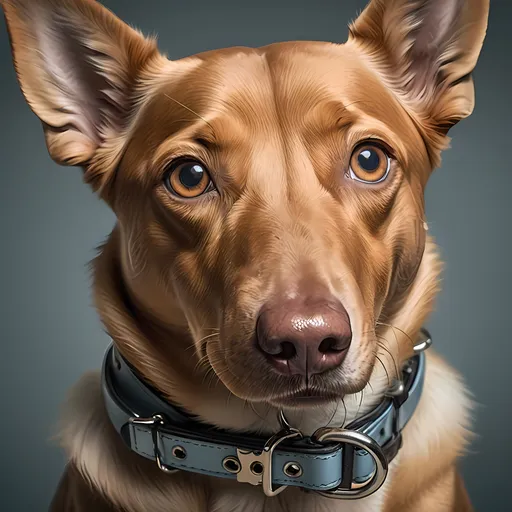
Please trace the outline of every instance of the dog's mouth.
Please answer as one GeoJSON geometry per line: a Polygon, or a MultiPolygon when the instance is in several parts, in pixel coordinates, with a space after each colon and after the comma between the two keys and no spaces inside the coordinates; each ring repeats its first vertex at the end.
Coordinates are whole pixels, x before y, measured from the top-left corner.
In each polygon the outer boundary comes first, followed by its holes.
{"type": "Polygon", "coordinates": [[[293,409],[316,408],[340,402],[345,396],[359,392],[367,385],[371,371],[352,371],[351,364],[349,368],[343,366],[321,374],[314,374],[309,376],[280,374],[260,361],[259,364],[247,358],[236,358],[236,364],[231,360],[225,361],[213,360],[213,369],[219,379],[228,389],[232,394],[246,401],[256,403],[266,403],[278,408],[293,409]]]}
{"type": "Polygon", "coordinates": [[[341,396],[330,391],[326,391],[315,389],[305,389],[303,390],[283,395],[277,396],[268,401],[272,402],[275,406],[291,408],[297,407],[320,406],[328,404],[340,400],[341,396]]]}
{"type": "Polygon", "coordinates": [[[364,340],[348,350],[337,366],[332,365],[328,368],[310,367],[308,359],[305,365],[298,363],[286,365],[286,371],[269,362],[267,355],[256,349],[251,338],[252,333],[248,332],[247,340],[252,341],[243,343],[229,343],[229,338],[211,338],[205,344],[205,350],[209,363],[220,382],[235,396],[243,400],[254,403],[266,403],[275,407],[288,408],[312,408],[340,402],[345,396],[360,392],[368,383],[374,366],[369,349],[362,352],[358,345],[373,346],[369,332],[364,340]]]}

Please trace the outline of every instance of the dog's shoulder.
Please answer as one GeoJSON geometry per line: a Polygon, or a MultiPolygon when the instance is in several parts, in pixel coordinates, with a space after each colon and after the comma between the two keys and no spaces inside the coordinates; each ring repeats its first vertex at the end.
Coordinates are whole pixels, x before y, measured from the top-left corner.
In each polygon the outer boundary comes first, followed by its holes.
{"type": "MultiPolygon", "coordinates": [[[[173,476],[172,481],[162,472],[152,460],[142,458],[127,448],[111,424],[105,406],[101,389],[101,376],[99,372],[89,372],[82,377],[71,390],[63,411],[59,435],[60,443],[68,458],[69,464],[55,496],[56,507],[62,504],[61,508],[55,508],[50,512],[75,512],[75,508],[65,508],[66,500],[77,499],[77,492],[85,493],[88,489],[93,496],[84,496],[85,500],[98,499],[103,495],[113,503],[114,508],[104,511],[122,510],[128,512],[138,512],[149,510],[156,512],[167,512],[200,511],[207,510],[207,497],[205,481],[198,475],[192,480],[189,474],[180,473],[173,476]]],[[[77,508],[76,512],[82,512],[83,508],[77,508]]],[[[86,508],[88,512],[96,508],[86,508]]],[[[103,512],[103,508],[98,508],[98,512],[103,512]]]]}
{"type": "Polygon", "coordinates": [[[463,381],[457,371],[433,351],[429,351],[427,358],[425,381],[422,395],[416,411],[403,433],[403,446],[400,452],[390,487],[389,499],[394,503],[406,504],[425,491],[430,482],[436,482],[444,474],[452,473],[458,458],[463,454],[472,436],[470,429],[471,412],[473,404],[463,381]]]}
{"type": "Polygon", "coordinates": [[[410,459],[414,459],[417,464],[419,458],[426,460],[431,459],[434,452],[441,451],[444,455],[436,462],[441,468],[451,464],[458,457],[463,454],[466,446],[471,437],[470,428],[470,415],[473,404],[464,382],[459,373],[434,351],[427,353],[425,381],[423,392],[418,407],[409,424],[404,429],[404,444],[402,452],[401,462],[405,464],[410,459]]]}
{"type": "Polygon", "coordinates": [[[70,463],[66,467],[64,472],[61,478],[49,508],[49,512],[88,512],[92,511],[99,512],[119,512],[119,510],[106,500],[106,498],[86,481],[75,465],[70,463]]]}

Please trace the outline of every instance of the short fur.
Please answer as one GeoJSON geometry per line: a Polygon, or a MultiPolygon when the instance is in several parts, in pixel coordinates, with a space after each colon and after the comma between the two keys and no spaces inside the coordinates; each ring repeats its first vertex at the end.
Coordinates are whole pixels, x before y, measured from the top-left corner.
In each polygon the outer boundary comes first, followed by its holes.
{"type": "MultiPolygon", "coordinates": [[[[448,142],[448,129],[471,113],[474,105],[472,74],[486,33],[489,0],[373,0],[350,27],[348,41],[343,45],[318,42],[279,43],[257,49],[229,48],[171,61],[158,51],[155,40],[146,38],[94,0],[0,0],[7,21],[16,71],[27,102],[42,123],[50,155],[59,164],[83,167],[84,178],[115,212],[118,223],[93,264],[95,302],[102,321],[121,353],[166,397],[207,422],[236,431],[275,432],[279,407],[307,435],[322,425],[342,425],[376,407],[402,362],[412,355],[412,343],[433,307],[441,266],[424,216],[424,189],[448,142]],[[345,360],[338,368],[310,377],[309,387],[337,399],[323,404],[288,401],[291,394],[303,389],[303,379],[274,373],[254,346],[255,321],[263,303],[319,292],[339,298],[349,314],[354,338],[345,360]],[[203,162],[215,188],[191,201],[176,197],[162,184],[172,160],[184,156],[203,162]],[[351,154],[360,141],[377,140],[390,151],[390,177],[376,185],[361,184],[348,173],[351,154]]],[[[163,475],[153,463],[128,451],[108,422],[100,393],[98,373],[86,375],[73,390],[63,418],[61,440],[70,460],[51,507],[53,512],[117,511],[300,512],[427,512],[472,511],[456,463],[469,439],[470,401],[458,374],[433,352],[428,354],[425,388],[419,407],[404,433],[404,443],[383,487],[367,499],[343,502],[289,489],[275,498],[267,499],[258,488],[186,473],[163,475]]]]}

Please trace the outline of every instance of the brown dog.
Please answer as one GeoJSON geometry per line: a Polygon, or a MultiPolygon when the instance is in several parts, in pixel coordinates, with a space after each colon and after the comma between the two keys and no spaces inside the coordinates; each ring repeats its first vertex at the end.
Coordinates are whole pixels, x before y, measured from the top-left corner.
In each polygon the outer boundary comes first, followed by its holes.
{"type": "MultiPolygon", "coordinates": [[[[93,0],[1,0],[10,34],[15,66],[25,98],[42,122],[49,152],[56,163],[83,167],[84,178],[115,212],[118,223],[94,263],[96,307],[120,355],[151,389],[199,420],[223,430],[269,436],[280,430],[276,414],[283,409],[290,424],[308,436],[324,425],[348,425],[380,405],[390,384],[400,382],[401,366],[414,354],[413,347],[435,298],[440,264],[424,218],[424,189],[448,142],[448,129],[470,114],[474,105],[473,72],[486,32],[489,0],[373,0],[351,26],[347,44],[312,42],[280,43],[257,49],[231,48],[171,61],[158,52],[155,41],[144,37],[93,0]]],[[[212,511],[398,511],[435,512],[472,510],[455,466],[468,438],[469,400],[455,371],[429,352],[423,392],[383,486],[365,498],[343,501],[290,488],[277,497],[267,497],[259,487],[187,471],[167,474],[152,461],[130,451],[112,426],[104,404],[99,374],[86,375],[73,391],[63,424],[62,441],[70,461],[53,503],[54,512],[125,511],[131,512],[212,511]]]]}

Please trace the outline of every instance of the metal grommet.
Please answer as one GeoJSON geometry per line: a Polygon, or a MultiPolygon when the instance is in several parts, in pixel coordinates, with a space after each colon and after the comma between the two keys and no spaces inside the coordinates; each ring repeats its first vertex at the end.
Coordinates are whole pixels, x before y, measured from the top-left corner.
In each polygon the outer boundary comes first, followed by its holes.
{"type": "Polygon", "coordinates": [[[286,463],[283,469],[284,474],[292,478],[297,478],[301,476],[303,472],[302,467],[296,462],[290,462],[286,463]]]}
{"type": "Polygon", "coordinates": [[[264,468],[263,464],[260,461],[256,461],[252,463],[250,467],[251,472],[255,475],[261,475],[263,472],[264,468]]]}
{"type": "Polygon", "coordinates": [[[179,446],[174,446],[172,449],[172,455],[176,458],[180,460],[182,460],[186,458],[187,454],[186,450],[183,447],[179,446]]]}
{"type": "Polygon", "coordinates": [[[224,458],[222,463],[225,470],[232,474],[236,474],[240,472],[241,468],[241,466],[240,461],[235,457],[229,456],[225,458],[224,458]]]}

